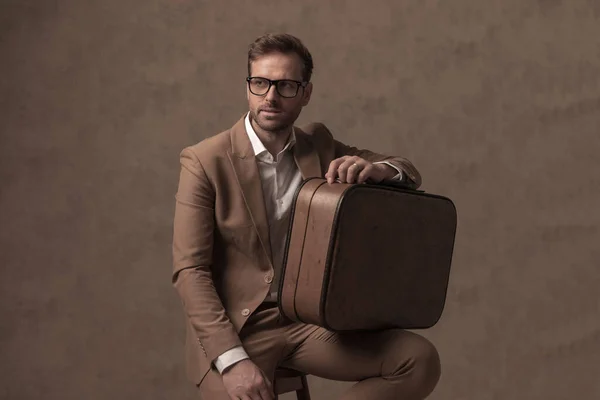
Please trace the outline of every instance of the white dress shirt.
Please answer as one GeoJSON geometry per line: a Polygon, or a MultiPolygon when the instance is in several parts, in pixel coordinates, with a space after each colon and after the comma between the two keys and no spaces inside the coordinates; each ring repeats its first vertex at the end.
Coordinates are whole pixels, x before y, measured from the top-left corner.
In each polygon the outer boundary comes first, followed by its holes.
{"type": "MultiPolygon", "coordinates": [[[[289,215],[295,192],[302,181],[301,173],[295,162],[292,150],[296,140],[294,129],[284,147],[274,158],[269,152],[259,138],[251,125],[249,113],[245,116],[245,127],[254,151],[262,185],[265,204],[269,227],[270,240],[275,275],[272,284],[271,294],[267,299],[271,301],[275,301],[282,266],[285,243],[289,222],[289,215]]],[[[215,365],[221,374],[225,369],[244,359],[249,357],[242,346],[237,346],[220,355],[215,361],[215,365]]],[[[393,179],[402,179],[402,171],[390,163],[382,161],[399,172],[393,179]]]]}

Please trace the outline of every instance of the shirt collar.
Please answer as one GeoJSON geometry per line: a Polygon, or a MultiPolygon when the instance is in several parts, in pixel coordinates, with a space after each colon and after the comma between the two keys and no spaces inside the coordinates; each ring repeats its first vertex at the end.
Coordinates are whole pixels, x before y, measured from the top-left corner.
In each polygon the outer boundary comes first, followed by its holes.
{"type": "MultiPolygon", "coordinates": [[[[250,113],[248,112],[245,118],[245,128],[253,148],[255,156],[259,157],[268,154],[268,152],[264,145],[254,130],[250,121],[250,113]]],[[[296,140],[295,131],[292,127],[292,131],[285,146],[280,154],[288,150],[295,144],[296,140]]]]}

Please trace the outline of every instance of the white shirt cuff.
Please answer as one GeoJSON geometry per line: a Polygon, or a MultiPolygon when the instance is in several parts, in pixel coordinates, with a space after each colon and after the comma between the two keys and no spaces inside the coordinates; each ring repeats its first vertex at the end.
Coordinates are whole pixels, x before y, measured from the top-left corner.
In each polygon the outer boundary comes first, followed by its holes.
{"type": "Polygon", "coordinates": [[[240,361],[244,359],[248,359],[249,357],[242,346],[237,346],[227,351],[222,354],[213,362],[221,375],[225,369],[240,361]]]}
{"type": "Polygon", "coordinates": [[[398,168],[398,167],[387,161],[378,161],[380,162],[375,162],[372,164],[385,164],[393,168],[398,172],[391,180],[396,180],[401,181],[403,178],[403,174],[402,170],[398,168]]]}

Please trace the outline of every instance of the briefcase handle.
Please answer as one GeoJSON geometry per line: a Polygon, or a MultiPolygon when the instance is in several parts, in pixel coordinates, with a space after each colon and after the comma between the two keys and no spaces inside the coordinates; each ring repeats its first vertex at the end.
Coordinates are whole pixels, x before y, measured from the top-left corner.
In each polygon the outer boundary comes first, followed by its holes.
{"type": "MultiPolygon", "coordinates": [[[[365,184],[373,186],[386,186],[413,192],[425,193],[425,191],[411,187],[411,185],[406,182],[399,181],[395,180],[385,180],[385,179],[377,183],[367,181],[365,184]]],[[[337,177],[336,179],[336,183],[342,183],[337,177]]]]}
{"type": "Polygon", "coordinates": [[[388,186],[405,190],[424,193],[425,191],[420,189],[416,189],[406,182],[399,181],[395,180],[385,180],[385,179],[378,183],[370,183],[373,185],[388,186]]]}

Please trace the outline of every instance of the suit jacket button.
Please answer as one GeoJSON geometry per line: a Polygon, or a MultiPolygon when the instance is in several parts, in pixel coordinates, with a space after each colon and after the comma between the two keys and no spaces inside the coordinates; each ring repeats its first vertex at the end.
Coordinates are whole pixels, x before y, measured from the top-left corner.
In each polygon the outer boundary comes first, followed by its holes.
{"type": "Polygon", "coordinates": [[[246,308],[247,309],[243,309],[241,313],[242,313],[243,316],[248,316],[250,314],[250,310],[246,308]]]}

